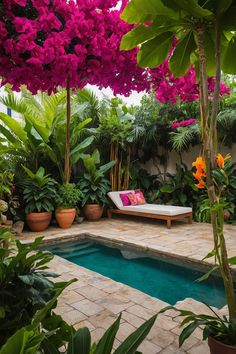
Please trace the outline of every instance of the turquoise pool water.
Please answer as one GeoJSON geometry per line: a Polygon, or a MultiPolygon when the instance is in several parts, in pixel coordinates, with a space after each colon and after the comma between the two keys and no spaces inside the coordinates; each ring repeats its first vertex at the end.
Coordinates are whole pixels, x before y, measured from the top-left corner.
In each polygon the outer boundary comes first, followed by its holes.
{"type": "Polygon", "coordinates": [[[212,306],[221,307],[226,303],[224,294],[223,285],[219,277],[212,276],[208,281],[200,282],[200,283],[195,280],[204,274],[200,271],[196,270],[177,264],[151,258],[143,258],[127,259],[123,257],[121,251],[118,249],[91,242],[77,242],[64,243],[48,246],[47,250],[72,262],[108,277],[114,280],[128,285],[141,291],[164,301],[170,304],[174,304],[178,301],[188,297],[205,302],[212,306]]]}

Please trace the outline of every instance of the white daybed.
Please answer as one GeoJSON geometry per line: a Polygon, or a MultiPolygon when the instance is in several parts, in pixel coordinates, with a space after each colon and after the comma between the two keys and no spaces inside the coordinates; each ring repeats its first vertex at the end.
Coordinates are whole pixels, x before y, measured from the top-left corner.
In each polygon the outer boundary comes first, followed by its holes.
{"type": "Polygon", "coordinates": [[[120,196],[121,193],[135,192],[132,190],[127,191],[121,191],[109,192],[108,195],[117,208],[118,209],[108,209],[108,217],[111,218],[113,214],[118,214],[138,216],[166,220],[167,224],[167,228],[171,228],[171,224],[172,220],[176,220],[187,219],[189,223],[192,223],[192,208],[188,207],[173,206],[169,205],[150,204],[146,204],[134,206],[123,206],[120,196]]]}

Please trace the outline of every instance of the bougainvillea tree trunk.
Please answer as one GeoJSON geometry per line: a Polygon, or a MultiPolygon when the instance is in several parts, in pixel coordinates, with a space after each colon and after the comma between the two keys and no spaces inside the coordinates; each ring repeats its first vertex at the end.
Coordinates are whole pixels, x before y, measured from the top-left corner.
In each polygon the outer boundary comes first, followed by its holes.
{"type": "Polygon", "coordinates": [[[71,174],[70,154],[70,127],[71,113],[71,109],[70,90],[70,81],[68,76],[66,86],[67,95],[66,106],[66,132],[65,151],[65,155],[64,160],[65,158],[64,169],[64,182],[65,184],[69,183],[71,174]]]}

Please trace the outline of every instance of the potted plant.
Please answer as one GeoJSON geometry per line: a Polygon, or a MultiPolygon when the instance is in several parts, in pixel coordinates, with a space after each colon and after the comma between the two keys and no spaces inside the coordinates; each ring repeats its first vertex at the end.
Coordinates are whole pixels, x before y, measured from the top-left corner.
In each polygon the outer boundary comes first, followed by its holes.
{"type": "Polygon", "coordinates": [[[81,193],[79,189],[77,188],[75,184],[71,183],[66,183],[68,184],[64,184],[59,187],[58,194],[56,200],[57,210],[56,208],[55,214],[58,225],[62,228],[67,228],[71,227],[76,215],[76,209],[77,205],[81,198],[81,193]]]}
{"type": "Polygon", "coordinates": [[[51,220],[52,214],[54,207],[54,202],[56,195],[56,181],[48,175],[45,175],[45,171],[43,167],[39,168],[35,174],[27,168],[23,166],[27,176],[23,184],[23,200],[25,204],[26,220],[29,227],[32,231],[40,232],[46,229],[49,225],[51,220]]]}
{"type": "Polygon", "coordinates": [[[82,179],[80,179],[79,184],[80,189],[83,195],[82,201],[83,211],[86,218],[90,221],[96,221],[100,219],[102,215],[104,207],[107,202],[107,194],[110,189],[110,184],[109,180],[105,177],[105,173],[111,168],[115,165],[116,161],[111,161],[108,163],[99,167],[96,165],[100,165],[100,155],[98,150],[95,150],[92,155],[88,155],[83,158],[84,168],[85,166],[85,172],[82,179]]]}

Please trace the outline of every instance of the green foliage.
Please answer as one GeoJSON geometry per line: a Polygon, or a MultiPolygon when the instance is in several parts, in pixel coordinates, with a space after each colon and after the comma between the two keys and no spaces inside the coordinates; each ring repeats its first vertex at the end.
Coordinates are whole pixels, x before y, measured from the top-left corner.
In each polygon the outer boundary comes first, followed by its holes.
{"type": "Polygon", "coordinates": [[[131,133],[134,119],[135,107],[128,107],[120,100],[116,98],[113,98],[104,105],[99,121],[99,125],[97,131],[99,134],[101,140],[110,143],[108,144],[115,142],[120,144],[124,149],[129,141],[130,142],[131,133]]]}
{"type": "Polygon", "coordinates": [[[189,206],[193,206],[194,200],[198,197],[196,193],[197,189],[194,184],[194,179],[191,170],[188,170],[187,166],[183,164],[179,165],[177,163],[176,168],[176,175],[167,174],[168,178],[168,182],[163,185],[160,189],[160,197],[167,201],[168,203],[172,205],[189,206]]]}
{"type": "Polygon", "coordinates": [[[45,171],[43,167],[40,167],[36,173],[34,173],[24,166],[23,167],[27,175],[27,177],[23,184],[23,200],[26,205],[25,210],[26,213],[36,212],[51,211],[54,209],[54,203],[56,195],[56,187],[57,183],[49,175],[45,175],[45,171]]]}
{"type": "Polygon", "coordinates": [[[116,161],[111,161],[104,165],[97,167],[100,163],[100,154],[98,150],[95,150],[92,155],[88,155],[85,157],[83,159],[85,170],[83,177],[79,181],[79,187],[83,195],[82,206],[88,203],[105,205],[107,202],[107,194],[110,189],[110,184],[109,180],[105,176],[106,172],[116,164],[116,161]]]}
{"type": "MultiPolygon", "coordinates": [[[[0,345],[3,345],[7,339],[23,326],[30,324],[34,315],[41,309],[45,307],[48,302],[52,300],[58,291],[64,289],[67,283],[53,282],[49,278],[58,276],[46,271],[48,267],[46,265],[53,257],[49,252],[41,251],[34,252],[42,242],[42,238],[38,238],[30,245],[25,245],[18,241],[16,243],[16,251],[11,255],[5,247],[5,244],[0,243],[0,253],[1,257],[0,268],[0,296],[1,300],[0,309],[0,345]]],[[[2,230],[0,238],[5,240],[11,237],[6,230],[3,235],[2,230]]],[[[50,316],[49,311],[46,316],[50,316]]],[[[53,306],[56,305],[55,300],[53,306]]]]}
{"type": "Polygon", "coordinates": [[[11,171],[7,170],[1,171],[0,169],[0,199],[5,198],[3,197],[7,195],[5,194],[11,194],[11,189],[10,187],[12,186],[13,182],[14,175],[13,174],[11,171]]]}
{"type": "Polygon", "coordinates": [[[183,344],[196,329],[200,327],[203,328],[203,340],[206,340],[210,335],[225,344],[235,346],[236,344],[236,321],[230,321],[227,316],[219,316],[212,308],[205,304],[207,308],[211,310],[212,315],[200,314],[196,314],[190,311],[181,310],[172,306],[169,306],[160,311],[159,313],[163,313],[169,310],[174,310],[178,312],[180,317],[185,317],[181,323],[181,327],[184,327],[180,335],[179,340],[179,345],[182,346],[183,344]]]}
{"type": "Polygon", "coordinates": [[[57,192],[56,203],[58,209],[75,208],[78,204],[81,199],[81,193],[77,186],[75,184],[69,183],[60,186],[57,192]]]}
{"type": "MultiPolygon", "coordinates": [[[[22,88],[22,97],[18,98],[11,92],[6,96],[0,99],[1,103],[22,115],[22,121],[20,122],[9,116],[0,112],[0,120],[5,124],[0,126],[0,132],[3,137],[0,142],[0,155],[4,156],[9,155],[23,160],[22,163],[35,172],[40,164],[43,166],[56,177],[59,177],[63,182],[64,170],[65,140],[66,128],[66,91],[62,90],[49,96],[45,92],[34,96],[22,88]]],[[[95,112],[97,103],[93,94],[89,95],[89,91],[78,93],[72,97],[70,136],[71,154],[70,156],[72,167],[80,160],[87,149],[94,139],[93,135],[84,140],[87,127],[93,119],[98,120],[95,112]],[[92,119],[88,114],[94,114],[92,119]]]]}
{"type": "Polygon", "coordinates": [[[225,73],[236,74],[236,66],[233,57],[235,46],[235,33],[234,33],[236,21],[234,13],[235,7],[232,1],[227,2],[227,7],[223,1],[216,6],[214,2],[210,1],[200,3],[196,0],[186,1],[171,1],[161,0],[149,1],[148,5],[144,0],[131,0],[123,12],[122,17],[125,21],[135,24],[140,24],[133,30],[125,35],[121,43],[121,49],[128,50],[139,44],[140,48],[137,59],[140,66],[149,67],[155,67],[163,62],[168,57],[170,48],[176,36],[178,41],[170,59],[171,68],[175,76],[179,77],[185,74],[188,70],[191,64],[198,66],[198,57],[195,51],[198,45],[196,35],[200,25],[204,24],[204,32],[207,67],[207,72],[210,77],[215,71],[215,61],[213,60],[212,41],[212,33],[216,25],[220,20],[222,43],[221,49],[222,53],[222,68],[225,73]],[[153,21],[151,28],[147,30],[144,25],[148,19],[153,21]],[[158,22],[158,26],[154,25],[158,22]]]}
{"type": "MultiPolygon", "coordinates": [[[[62,319],[60,325],[63,327],[68,327],[62,331],[60,344],[64,344],[64,348],[59,347],[53,334],[44,330],[40,326],[40,322],[34,321],[34,324],[23,327],[10,337],[6,343],[0,349],[0,354],[38,354],[42,353],[58,354],[63,352],[65,354],[117,354],[127,354],[142,353],[135,351],[143,341],[150,331],[156,319],[155,315],[144,323],[124,340],[114,352],[113,349],[114,341],[120,325],[121,314],[117,319],[107,330],[98,342],[91,345],[91,335],[88,328],[82,328],[77,331],[74,330],[72,326],[68,326],[62,319]]],[[[49,321],[53,322],[55,317],[59,317],[61,316],[52,315],[49,321]]],[[[60,331],[59,327],[55,327],[54,331],[60,331]]],[[[46,318],[42,318],[44,324],[46,318]]]]}

